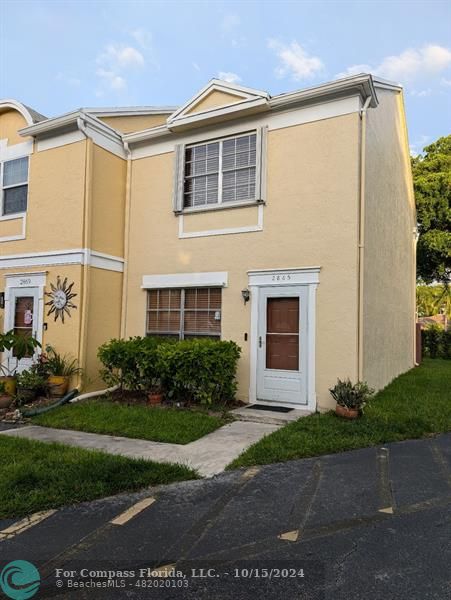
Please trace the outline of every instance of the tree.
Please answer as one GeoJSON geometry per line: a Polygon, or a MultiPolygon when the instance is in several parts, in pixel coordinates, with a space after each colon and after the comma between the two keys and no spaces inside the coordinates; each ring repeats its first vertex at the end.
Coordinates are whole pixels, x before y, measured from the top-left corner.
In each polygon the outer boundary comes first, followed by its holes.
{"type": "Polygon", "coordinates": [[[440,282],[445,285],[445,295],[449,290],[449,286],[451,279],[451,135],[440,138],[435,142],[424,148],[424,155],[420,155],[412,159],[412,167],[419,232],[419,238],[417,248],[417,272],[420,279],[425,283],[440,282]]]}

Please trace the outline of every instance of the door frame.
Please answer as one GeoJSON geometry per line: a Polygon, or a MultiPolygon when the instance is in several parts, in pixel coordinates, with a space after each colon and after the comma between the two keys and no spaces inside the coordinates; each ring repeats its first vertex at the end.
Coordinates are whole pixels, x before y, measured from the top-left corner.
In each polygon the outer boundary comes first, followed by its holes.
{"type": "Polygon", "coordinates": [[[320,267],[309,267],[301,268],[292,268],[253,270],[248,271],[248,283],[251,294],[250,360],[250,375],[249,402],[257,402],[257,385],[259,318],[260,288],[288,286],[292,287],[307,286],[307,319],[306,378],[305,385],[307,400],[307,404],[280,402],[258,401],[269,405],[286,406],[316,412],[316,377],[315,373],[316,367],[315,345],[316,339],[316,292],[319,281],[320,267]]]}
{"type": "MultiPolygon", "coordinates": [[[[42,345],[43,333],[44,311],[44,291],[47,272],[43,271],[39,272],[27,272],[21,273],[5,274],[5,298],[4,321],[4,333],[12,328],[11,324],[14,314],[14,304],[12,301],[16,291],[22,290],[25,292],[35,292],[37,299],[37,307],[36,338],[42,345]]],[[[5,352],[2,358],[2,362],[8,360],[11,353],[5,352]]],[[[33,358],[34,358],[42,351],[38,348],[33,358]]]]}

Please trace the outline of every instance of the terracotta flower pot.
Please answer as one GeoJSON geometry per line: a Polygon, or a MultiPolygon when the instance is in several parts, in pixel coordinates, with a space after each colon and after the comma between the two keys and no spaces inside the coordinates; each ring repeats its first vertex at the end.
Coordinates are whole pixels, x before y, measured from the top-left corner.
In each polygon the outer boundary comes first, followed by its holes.
{"type": "Polygon", "coordinates": [[[162,402],[163,398],[163,394],[160,392],[149,392],[148,395],[147,404],[151,406],[160,405],[162,402]]]}
{"type": "Polygon", "coordinates": [[[12,376],[0,376],[0,383],[3,383],[5,386],[5,390],[7,395],[14,396],[16,393],[16,378],[12,376]]]}
{"type": "Polygon", "coordinates": [[[13,399],[11,395],[5,394],[1,393],[3,394],[0,394],[0,409],[8,408],[11,404],[13,399]]]}
{"type": "Polygon", "coordinates": [[[50,390],[51,395],[57,397],[62,397],[67,393],[69,385],[69,377],[65,376],[56,376],[52,375],[48,377],[48,382],[50,390]]]}
{"type": "Polygon", "coordinates": [[[359,410],[357,409],[350,409],[346,407],[337,404],[336,407],[335,411],[338,416],[349,419],[354,419],[358,418],[359,414],[359,410]]]}

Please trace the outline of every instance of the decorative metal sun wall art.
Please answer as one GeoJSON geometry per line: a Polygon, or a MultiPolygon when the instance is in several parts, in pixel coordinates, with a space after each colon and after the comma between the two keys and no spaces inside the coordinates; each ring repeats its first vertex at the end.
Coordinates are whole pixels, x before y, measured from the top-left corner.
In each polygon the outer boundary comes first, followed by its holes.
{"type": "Polygon", "coordinates": [[[50,297],[49,301],[44,304],[51,307],[46,315],[49,316],[54,315],[54,322],[60,317],[63,324],[65,313],[71,318],[70,308],[76,309],[78,307],[70,301],[78,294],[71,292],[75,282],[73,282],[67,286],[67,276],[62,282],[60,276],[57,276],[56,286],[50,282],[51,292],[46,292],[45,295],[50,297]]]}

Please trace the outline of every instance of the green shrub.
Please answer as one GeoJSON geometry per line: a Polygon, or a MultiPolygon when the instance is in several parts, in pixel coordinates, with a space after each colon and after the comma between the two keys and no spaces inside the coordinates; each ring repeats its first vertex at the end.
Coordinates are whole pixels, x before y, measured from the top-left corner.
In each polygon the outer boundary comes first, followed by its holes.
{"type": "Polygon", "coordinates": [[[163,384],[166,390],[174,399],[209,404],[220,402],[227,402],[233,400],[236,392],[236,369],[241,350],[234,341],[219,341],[208,339],[193,339],[178,342],[174,344],[163,344],[158,350],[166,367],[163,384]]]}
{"type": "Polygon", "coordinates": [[[339,405],[346,408],[358,410],[363,412],[363,409],[370,398],[374,394],[375,390],[369,387],[366,382],[359,381],[353,385],[349,378],[343,381],[337,378],[337,384],[329,390],[332,396],[337,403],[339,405]]]}
{"type": "Polygon", "coordinates": [[[445,330],[437,324],[432,324],[422,331],[422,354],[431,358],[451,358],[451,329],[445,330]]]}
{"type": "Polygon", "coordinates": [[[98,351],[98,356],[103,365],[101,376],[108,386],[118,385],[123,389],[138,391],[143,390],[149,391],[162,386],[167,396],[172,399],[177,400],[210,404],[214,402],[230,401],[234,398],[236,387],[236,369],[241,349],[232,341],[217,341],[209,339],[197,339],[178,341],[164,338],[146,337],[135,337],[128,340],[115,339],[101,346],[98,351]]]}

